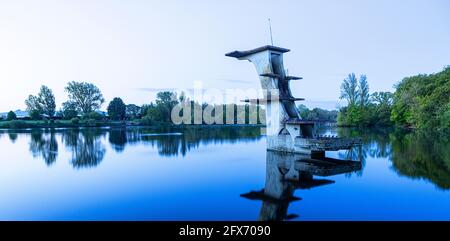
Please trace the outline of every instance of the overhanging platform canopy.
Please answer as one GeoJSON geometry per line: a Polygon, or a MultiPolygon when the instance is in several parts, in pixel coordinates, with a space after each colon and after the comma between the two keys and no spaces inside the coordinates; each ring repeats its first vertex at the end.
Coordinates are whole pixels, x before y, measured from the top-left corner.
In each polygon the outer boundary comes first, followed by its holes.
{"type": "Polygon", "coordinates": [[[280,75],[272,73],[264,73],[266,74],[262,74],[259,76],[266,77],[279,79],[290,80],[299,80],[304,78],[301,77],[291,76],[287,76],[283,78],[280,75]]]}
{"type": "Polygon", "coordinates": [[[237,58],[242,58],[246,56],[261,52],[269,50],[270,51],[278,52],[283,53],[289,52],[291,50],[283,48],[270,45],[266,45],[261,47],[246,51],[235,51],[225,54],[225,56],[237,58]]]}

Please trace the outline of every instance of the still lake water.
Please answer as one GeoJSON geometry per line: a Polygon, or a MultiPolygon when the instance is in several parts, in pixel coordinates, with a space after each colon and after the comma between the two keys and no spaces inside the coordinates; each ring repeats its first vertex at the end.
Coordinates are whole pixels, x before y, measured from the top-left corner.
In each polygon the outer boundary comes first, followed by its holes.
{"type": "Polygon", "coordinates": [[[448,138],[386,130],[365,130],[335,129],[323,130],[325,134],[336,134],[340,136],[358,136],[362,138],[363,145],[350,151],[332,152],[326,156],[342,159],[356,159],[362,162],[361,170],[335,175],[325,176],[314,176],[314,183],[320,183],[315,187],[309,182],[293,185],[268,178],[265,173],[284,173],[286,158],[265,150],[265,138],[259,128],[244,127],[171,129],[161,130],[144,128],[110,129],[13,130],[0,130],[0,220],[257,220],[278,219],[301,220],[450,220],[450,143],[448,138]],[[274,186],[285,188],[284,193],[290,197],[284,201],[265,199],[251,200],[240,195],[250,192],[269,189],[274,186]]]}

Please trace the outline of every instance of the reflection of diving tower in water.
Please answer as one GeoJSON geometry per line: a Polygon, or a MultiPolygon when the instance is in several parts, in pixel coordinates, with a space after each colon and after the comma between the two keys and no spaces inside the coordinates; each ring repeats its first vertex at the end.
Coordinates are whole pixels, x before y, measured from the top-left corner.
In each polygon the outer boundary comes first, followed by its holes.
{"type": "Polygon", "coordinates": [[[267,149],[276,151],[309,154],[318,154],[324,157],[324,152],[343,149],[347,149],[356,144],[358,140],[328,137],[318,137],[315,132],[316,130],[314,121],[302,120],[295,105],[295,101],[305,100],[301,98],[294,98],[291,93],[289,82],[293,80],[303,79],[300,77],[288,76],[285,71],[283,63],[283,54],[291,50],[273,46],[264,46],[248,51],[236,51],[225,54],[227,56],[234,57],[240,60],[247,60],[253,63],[259,76],[264,95],[264,99],[244,100],[247,102],[266,105],[267,149]]]}
{"type": "Polygon", "coordinates": [[[290,203],[301,199],[293,195],[296,189],[310,189],[320,186],[334,183],[334,181],[325,179],[317,179],[313,176],[331,176],[339,174],[348,173],[361,170],[361,162],[357,161],[340,160],[336,159],[323,157],[313,158],[309,155],[275,152],[267,151],[265,187],[260,191],[253,191],[240,195],[243,197],[252,200],[261,200],[262,204],[259,215],[259,221],[289,220],[299,216],[295,214],[288,214],[288,208],[290,203]]]}

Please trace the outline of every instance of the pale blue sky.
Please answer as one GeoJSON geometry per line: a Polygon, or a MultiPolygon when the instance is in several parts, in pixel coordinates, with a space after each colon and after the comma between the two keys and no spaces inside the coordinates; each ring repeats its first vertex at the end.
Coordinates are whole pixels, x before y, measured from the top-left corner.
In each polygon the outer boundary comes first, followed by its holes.
{"type": "Polygon", "coordinates": [[[371,91],[393,91],[393,85],[404,77],[415,74],[437,72],[450,63],[450,0],[396,1],[381,0],[358,1],[240,1],[236,0],[218,1],[196,0],[184,1],[54,0],[25,1],[15,0],[0,0],[0,81],[2,88],[0,96],[0,112],[12,109],[24,109],[24,99],[31,93],[36,93],[42,84],[48,85],[55,93],[58,105],[65,100],[64,86],[71,80],[92,82],[100,87],[107,101],[118,95],[128,103],[144,104],[153,100],[155,95],[147,89],[172,88],[193,88],[194,81],[202,81],[204,88],[230,89],[260,87],[253,65],[225,57],[225,53],[234,50],[244,50],[269,44],[267,17],[272,20],[275,45],[292,49],[285,56],[285,64],[291,75],[304,76],[303,80],[292,83],[294,95],[313,101],[338,101],[340,82],[350,72],[367,74],[371,91]]]}

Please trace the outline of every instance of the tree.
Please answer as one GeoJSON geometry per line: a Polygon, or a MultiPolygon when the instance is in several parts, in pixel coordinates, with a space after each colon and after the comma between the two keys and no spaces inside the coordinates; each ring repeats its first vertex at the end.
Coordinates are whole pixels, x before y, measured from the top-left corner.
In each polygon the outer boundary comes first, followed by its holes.
{"type": "Polygon", "coordinates": [[[102,94],[98,87],[90,83],[82,82],[77,82],[73,81],[68,83],[68,85],[65,89],[69,97],[69,101],[73,103],[76,107],[77,111],[79,111],[85,114],[99,109],[104,102],[104,99],[102,94]]]}
{"type": "Polygon", "coordinates": [[[9,111],[7,115],[7,120],[9,121],[17,119],[17,118],[16,114],[12,111],[9,111]]]}
{"type": "Polygon", "coordinates": [[[38,113],[40,116],[42,113],[42,107],[39,101],[39,99],[38,97],[33,95],[29,95],[27,99],[26,98],[25,103],[27,107],[27,111],[31,113],[32,112],[38,113]]]}
{"type": "Polygon", "coordinates": [[[141,106],[140,111],[140,115],[143,117],[147,115],[148,114],[148,110],[149,110],[152,104],[145,104],[141,106]]]}
{"type": "Polygon", "coordinates": [[[67,120],[69,120],[78,116],[78,114],[77,107],[75,103],[70,101],[68,101],[63,103],[62,112],[63,118],[67,120]]]}
{"type": "Polygon", "coordinates": [[[46,115],[50,118],[52,118],[55,114],[56,105],[55,102],[55,98],[51,89],[46,86],[42,85],[44,86],[41,86],[40,91],[37,96],[31,95],[30,94],[26,101],[25,99],[25,103],[27,107],[27,109],[30,113],[34,113],[35,117],[37,117],[37,115],[46,115]]]}
{"type": "Polygon", "coordinates": [[[447,105],[447,109],[442,115],[440,118],[441,122],[440,124],[443,129],[450,130],[450,100],[449,103],[447,105]]]}
{"type": "Polygon", "coordinates": [[[29,110],[29,115],[32,120],[39,120],[41,119],[41,115],[39,111],[35,110],[31,110],[30,112],[29,110]]]}
{"type": "Polygon", "coordinates": [[[165,92],[159,92],[157,93],[156,106],[158,112],[161,117],[160,121],[166,122],[170,122],[171,120],[171,112],[174,107],[178,104],[177,95],[176,93],[167,91],[163,91],[165,92]]]}
{"type": "Polygon", "coordinates": [[[141,107],[138,106],[134,104],[130,104],[126,105],[126,115],[125,113],[126,118],[131,120],[133,119],[140,118],[141,116],[141,107]]]}
{"type": "Polygon", "coordinates": [[[164,122],[166,123],[171,122],[171,112],[174,107],[179,103],[177,98],[177,94],[173,92],[166,91],[162,92],[158,92],[157,95],[156,104],[151,103],[150,105],[143,106],[142,109],[147,111],[145,118],[145,122],[149,123],[158,122],[164,122]]]}
{"type": "Polygon", "coordinates": [[[359,114],[360,116],[358,117],[359,121],[358,125],[363,126],[368,126],[373,125],[374,118],[372,108],[374,106],[368,106],[371,104],[370,100],[369,87],[366,75],[361,75],[358,82],[358,103],[357,103],[359,110],[359,114]]]}
{"type": "Polygon", "coordinates": [[[369,91],[369,86],[366,75],[361,75],[358,81],[354,73],[352,73],[344,80],[341,86],[341,99],[346,99],[349,105],[341,109],[338,118],[338,122],[340,125],[351,126],[366,126],[373,125],[374,121],[376,118],[373,114],[373,106],[371,103],[369,91]]]}
{"type": "Polygon", "coordinates": [[[56,107],[55,100],[55,98],[51,89],[50,89],[46,86],[41,86],[40,92],[39,92],[38,96],[38,100],[41,106],[42,112],[44,114],[51,118],[54,116],[56,107]]]}
{"type": "Polygon", "coordinates": [[[148,105],[144,105],[141,110],[141,112],[146,111],[145,114],[142,119],[141,123],[145,125],[153,125],[154,123],[158,123],[163,122],[162,112],[160,110],[155,104],[151,103],[148,105]]]}
{"type": "Polygon", "coordinates": [[[366,75],[361,75],[359,79],[359,83],[358,94],[359,98],[358,98],[360,107],[364,107],[367,106],[370,102],[369,86],[368,84],[366,75]]]}
{"type": "Polygon", "coordinates": [[[158,92],[157,95],[156,103],[157,105],[161,105],[170,104],[175,105],[178,103],[177,98],[177,94],[173,92],[168,91],[164,91],[162,92],[158,92]]]}
{"type": "Polygon", "coordinates": [[[358,126],[362,125],[363,121],[363,116],[361,108],[355,105],[348,105],[348,106],[341,108],[337,119],[338,119],[338,123],[339,125],[348,126],[358,126]]]}
{"type": "Polygon", "coordinates": [[[393,95],[391,92],[376,92],[371,95],[371,100],[374,106],[374,117],[372,121],[374,125],[391,125],[392,123],[390,120],[391,113],[392,109],[392,105],[393,95]]]}
{"type": "Polygon", "coordinates": [[[109,117],[113,120],[122,120],[125,118],[126,110],[126,106],[122,100],[121,98],[116,97],[110,102],[107,108],[108,113],[109,117]]]}
{"type": "Polygon", "coordinates": [[[311,110],[306,107],[305,105],[301,104],[298,107],[300,115],[303,119],[310,120],[316,120],[329,121],[333,122],[337,120],[338,115],[338,111],[334,110],[329,111],[329,110],[319,108],[315,108],[311,110]]]}
{"type": "Polygon", "coordinates": [[[299,112],[299,113],[302,119],[310,119],[310,112],[311,112],[305,105],[301,104],[297,107],[299,112]]]}
{"type": "Polygon", "coordinates": [[[352,105],[356,104],[358,97],[358,90],[357,85],[358,87],[358,82],[356,77],[354,73],[350,73],[347,78],[343,80],[343,82],[341,85],[341,92],[340,99],[346,99],[348,103],[349,106],[352,105]]]}
{"type": "Polygon", "coordinates": [[[388,106],[392,105],[393,99],[393,94],[390,92],[374,92],[371,96],[371,101],[377,105],[381,105],[388,106]]]}
{"type": "Polygon", "coordinates": [[[428,75],[422,74],[405,78],[395,86],[396,90],[394,97],[391,118],[398,125],[410,126],[421,129],[448,130],[450,126],[447,121],[448,107],[450,103],[450,66],[447,66],[444,70],[438,73],[428,75]]]}
{"type": "Polygon", "coordinates": [[[358,103],[354,104],[352,96],[354,88],[354,75],[352,74],[344,81],[341,87],[341,98],[347,98],[349,105],[341,109],[338,118],[339,125],[363,126],[376,125],[390,125],[394,123],[398,125],[407,126],[419,129],[434,130],[450,130],[450,66],[446,66],[443,71],[433,74],[421,74],[405,78],[395,86],[396,90],[394,94],[387,92],[376,92],[372,94],[370,99],[368,98],[369,90],[365,75],[361,75],[358,87],[358,103]]]}
{"type": "Polygon", "coordinates": [[[152,104],[151,103],[148,107],[148,111],[146,117],[149,120],[153,122],[161,122],[163,119],[162,113],[156,105],[152,104]]]}

